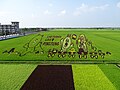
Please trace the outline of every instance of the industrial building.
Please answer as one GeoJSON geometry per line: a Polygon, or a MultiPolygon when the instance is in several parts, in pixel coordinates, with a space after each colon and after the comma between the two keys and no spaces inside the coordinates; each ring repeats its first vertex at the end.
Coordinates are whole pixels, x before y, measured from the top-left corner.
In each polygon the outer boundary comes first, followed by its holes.
{"type": "Polygon", "coordinates": [[[2,25],[0,22],[0,35],[5,35],[18,34],[20,33],[19,26],[19,22],[11,22],[11,24],[6,25],[2,25]]]}

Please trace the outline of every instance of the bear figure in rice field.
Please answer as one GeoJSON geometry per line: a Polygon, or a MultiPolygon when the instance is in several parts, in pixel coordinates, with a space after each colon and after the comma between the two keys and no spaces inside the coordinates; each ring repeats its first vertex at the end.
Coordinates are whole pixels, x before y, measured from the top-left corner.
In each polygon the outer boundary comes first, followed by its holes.
{"type": "Polygon", "coordinates": [[[88,42],[85,40],[87,40],[85,36],[86,35],[81,34],[76,41],[76,42],[78,49],[79,58],[83,58],[81,57],[87,58],[88,50],[86,42],[88,42]]]}

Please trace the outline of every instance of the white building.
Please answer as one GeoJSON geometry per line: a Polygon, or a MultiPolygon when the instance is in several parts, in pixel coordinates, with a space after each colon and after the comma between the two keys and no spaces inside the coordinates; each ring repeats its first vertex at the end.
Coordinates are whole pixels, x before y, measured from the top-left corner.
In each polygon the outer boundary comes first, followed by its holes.
{"type": "Polygon", "coordinates": [[[19,28],[19,22],[11,22],[11,24],[9,25],[1,25],[1,22],[0,25],[0,34],[5,35],[16,34],[20,33],[19,28]]]}

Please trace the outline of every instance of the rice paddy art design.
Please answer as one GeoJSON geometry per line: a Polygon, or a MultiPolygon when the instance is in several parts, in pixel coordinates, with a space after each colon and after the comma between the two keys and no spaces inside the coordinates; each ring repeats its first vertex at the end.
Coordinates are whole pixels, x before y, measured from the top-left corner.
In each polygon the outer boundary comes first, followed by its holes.
{"type": "Polygon", "coordinates": [[[32,54],[32,55],[36,54],[45,55],[45,57],[52,58],[54,58],[56,56],[59,58],[63,58],[67,57],[70,58],[74,58],[78,56],[81,60],[82,58],[87,59],[89,56],[92,59],[98,59],[100,57],[104,59],[106,55],[111,55],[111,52],[108,51],[104,52],[96,47],[96,46],[93,45],[92,41],[87,38],[84,34],[76,35],[78,34],[67,34],[66,37],[54,35],[52,36],[47,36],[39,34],[38,34],[35,36],[23,45],[22,49],[20,50],[22,51],[18,51],[16,47],[15,49],[14,47],[9,50],[6,50],[1,53],[6,54],[11,54],[13,53],[21,57],[22,57],[28,54],[32,54]],[[53,45],[54,47],[54,48],[52,47],[53,45]],[[46,52],[47,54],[47,55],[45,54],[46,52]]]}

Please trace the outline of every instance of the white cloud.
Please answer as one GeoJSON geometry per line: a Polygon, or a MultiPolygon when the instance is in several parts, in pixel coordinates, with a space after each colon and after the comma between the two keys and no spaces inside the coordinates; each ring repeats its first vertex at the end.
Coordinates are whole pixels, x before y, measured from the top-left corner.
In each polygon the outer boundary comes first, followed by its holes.
{"type": "Polygon", "coordinates": [[[106,5],[92,7],[90,8],[94,11],[101,10],[104,10],[108,7],[110,6],[108,4],[104,4],[106,5]]]}
{"type": "Polygon", "coordinates": [[[79,8],[76,8],[76,12],[75,10],[74,15],[78,16],[82,14],[83,13],[87,13],[96,11],[100,10],[104,10],[110,5],[106,4],[101,6],[88,6],[88,5],[83,3],[79,8]]]}
{"type": "Polygon", "coordinates": [[[32,16],[30,17],[35,18],[35,15],[33,14],[30,15],[32,16]]]}
{"type": "Polygon", "coordinates": [[[12,12],[5,11],[1,11],[0,14],[0,16],[5,16],[11,14],[12,12]]]}
{"type": "Polygon", "coordinates": [[[47,10],[45,11],[44,12],[45,15],[49,15],[53,13],[48,10],[47,10]]]}
{"type": "Polygon", "coordinates": [[[57,15],[60,16],[64,16],[66,14],[66,10],[64,10],[60,11],[61,12],[57,15]]]}
{"type": "Polygon", "coordinates": [[[118,2],[117,5],[118,8],[120,8],[120,2],[118,2]]]}
{"type": "Polygon", "coordinates": [[[52,7],[54,5],[51,3],[49,3],[49,7],[52,7]]]}

